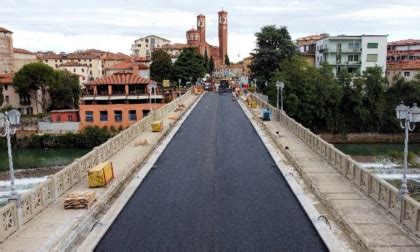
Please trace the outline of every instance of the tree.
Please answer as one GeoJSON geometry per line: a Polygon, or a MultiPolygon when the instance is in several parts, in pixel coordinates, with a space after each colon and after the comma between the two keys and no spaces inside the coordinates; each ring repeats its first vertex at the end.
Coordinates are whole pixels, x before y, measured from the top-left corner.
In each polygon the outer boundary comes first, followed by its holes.
{"type": "Polygon", "coordinates": [[[208,68],[208,73],[211,74],[213,73],[215,66],[213,57],[211,56],[209,61],[208,68]]]}
{"type": "Polygon", "coordinates": [[[24,95],[30,95],[33,100],[41,104],[44,111],[47,109],[48,105],[46,98],[48,85],[54,80],[54,69],[47,65],[39,62],[24,65],[15,75],[13,81],[13,85],[17,93],[24,95]],[[37,99],[36,94],[37,90],[41,90],[41,102],[37,99]]]}
{"type": "Polygon", "coordinates": [[[151,79],[152,79],[160,83],[162,83],[164,79],[168,79],[170,78],[172,73],[173,67],[170,55],[165,51],[163,50],[155,50],[152,54],[152,63],[150,67],[150,73],[151,79]]]}
{"type": "Polygon", "coordinates": [[[78,107],[79,99],[81,94],[81,90],[78,76],[66,71],[59,70],[54,72],[55,78],[53,82],[49,86],[49,90],[48,90],[51,100],[51,104],[50,109],[69,109],[78,107]]]}
{"type": "Polygon", "coordinates": [[[209,60],[208,56],[207,49],[205,49],[204,57],[204,61],[205,67],[208,72],[209,69],[209,60]]]}
{"type": "Polygon", "coordinates": [[[204,58],[198,54],[196,48],[185,48],[180,54],[177,60],[174,65],[172,77],[173,81],[178,81],[180,78],[184,83],[190,80],[195,81],[199,78],[203,77],[206,72],[204,61],[204,58]]]}
{"type": "Polygon", "coordinates": [[[226,54],[224,58],[224,61],[225,65],[230,66],[231,62],[230,64],[229,56],[226,54]]]}
{"type": "Polygon", "coordinates": [[[261,31],[256,33],[257,42],[257,46],[254,50],[252,63],[250,67],[252,77],[258,81],[257,86],[262,90],[266,89],[265,88],[264,82],[271,79],[276,71],[280,70],[283,61],[289,59],[296,54],[296,48],[292,41],[287,28],[282,26],[278,28],[274,25],[261,27],[261,31]]]}

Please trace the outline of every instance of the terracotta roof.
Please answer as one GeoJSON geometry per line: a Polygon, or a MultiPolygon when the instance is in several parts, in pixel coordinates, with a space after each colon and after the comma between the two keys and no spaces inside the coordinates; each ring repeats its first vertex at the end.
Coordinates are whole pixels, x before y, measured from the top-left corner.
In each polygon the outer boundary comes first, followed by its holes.
{"type": "Polygon", "coordinates": [[[188,29],[187,33],[195,32],[199,32],[194,28],[193,28],[189,30],[188,29]]]}
{"type": "Polygon", "coordinates": [[[406,40],[402,40],[390,42],[388,42],[389,47],[391,45],[413,45],[420,44],[420,40],[412,39],[407,39],[406,40]]]}
{"type": "Polygon", "coordinates": [[[107,52],[102,55],[102,59],[105,60],[123,60],[130,59],[130,56],[127,55],[119,52],[120,53],[113,53],[107,52]]]}
{"type": "Polygon", "coordinates": [[[14,48],[14,53],[27,54],[33,55],[34,53],[31,52],[25,49],[18,48],[14,48]]]}
{"type": "Polygon", "coordinates": [[[13,82],[13,78],[14,74],[12,73],[9,73],[5,74],[0,74],[0,84],[12,84],[13,82]]]}
{"type": "Polygon", "coordinates": [[[100,59],[101,55],[94,53],[75,53],[63,54],[45,53],[47,54],[42,53],[41,54],[37,54],[37,58],[40,59],[100,59]]]}
{"type": "Polygon", "coordinates": [[[206,17],[202,14],[200,14],[196,17],[206,17]]]}
{"type": "Polygon", "coordinates": [[[0,27],[0,32],[12,33],[12,32],[2,27],[0,27]]]}
{"type": "Polygon", "coordinates": [[[414,60],[412,61],[408,61],[396,63],[388,63],[387,65],[387,69],[390,70],[420,70],[420,60],[414,60]]]}
{"type": "Polygon", "coordinates": [[[148,84],[153,82],[152,80],[132,74],[133,73],[119,73],[99,79],[94,80],[91,84],[91,85],[95,85],[122,84],[148,84]]]}
{"type": "Polygon", "coordinates": [[[324,38],[328,37],[329,35],[325,33],[317,35],[311,35],[303,37],[296,39],[298,46],[301,46],[306,45],[313,44],[317,41],[324,38]]]}
{"type": "MultiPolygon", "coordinates": [[[[133,69],[134,64],[133,60],[129,59],[131,60],[126,60],[113,65],[107,68],[108,69],[118,70],[119,69],[133,69]]],[[[139,69],[149,69],[149,67],[147,65],[143,64],[137,64],[139,67],[139,69]]]]}
{"type": "Polygon", "coordinates": [[[86,64],[82,64],[78,62],[66,62],[68,63],[60,64],[59,67],[73,66],[78,67],[90,67],[86,64]]]}
{"type": "Polygon", "coordinates": [[[161,46],[161,49],[166,50],[164,49],[169,49],[182,50],[182,49],[190,47],[188,44],[176,43],[172,44],[166,44],[161,46]]]}

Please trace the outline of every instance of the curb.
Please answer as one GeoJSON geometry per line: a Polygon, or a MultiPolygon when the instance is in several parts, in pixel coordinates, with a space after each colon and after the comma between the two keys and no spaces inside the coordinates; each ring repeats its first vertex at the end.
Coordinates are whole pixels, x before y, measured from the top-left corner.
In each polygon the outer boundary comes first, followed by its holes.
{"type": "Polygon", "coordinates": [[[263,129],[260,128],[253,118],[254,116],[244,104],[242,99],[239,99],[238,103],[246,116],[254,128],[269,153],[297,199],[303,209],[315,228],[317,232],[327,247],[331,251],[346,251],[342,245],[337,239],[331,231],[326,223],[318,220],[319,217],[321,216],[313,205],[310,199],[302,189],[292,174],[288,173],[284,167],[286,166],[279,155],[276,151],[277,148],[273,146],[271,142],[274,140],[270,137],[267,137],[263,129]]]}
{"type": "Polygon", "coordinates": [[[167,135],[161,142],[157,144],[157,147],[153,153],[147,157],[141,168],[132,180],[117,199],[107,211],[103,217],[98,221],[98,225],[93,226],[89,234],[79,247],[76,248],[77,251],[93,251],[102,238],[105,234],[131,197],[135,192],[149,172],[152,168],[154,164],[166,148],[167,146],[198,103],[204,94],[200,95],[183,115],[181,119],[177,121],[177,124],[171,129],[167,135]]]}

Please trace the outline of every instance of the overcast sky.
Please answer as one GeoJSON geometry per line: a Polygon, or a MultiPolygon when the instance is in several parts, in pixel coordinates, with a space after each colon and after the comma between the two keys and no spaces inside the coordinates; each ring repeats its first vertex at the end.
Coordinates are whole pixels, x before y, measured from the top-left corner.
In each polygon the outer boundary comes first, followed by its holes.
{"type": "Polygon", "coordinates": [[[70,51],[93,48],[130,54],[130,47],[135,38],[153,34],[175,41],[185,43],[185,31],[196,25],[196,16],[201,13],[205,15],[207,20],[207,41],[217,46],[217,12],[222,9],[228,11],[229,53],[231,60],[246,57],[255,46],[255,34],[262,26],[270,24],[287,26],[293,39],[311,34],[328,33],[332,35],[343,34],[389,34],[388,41],[410,38],[420,38],[420,0],[355,0],[349,1],[327,0],[243,0],[239,1],[227,0],[198,1],[186,0],[152,0],[146,1],[140,0],[73,0],[69,1],[47,0],[0,0],[0,25],[14,32],[13,36],[15,47],[34,50],[70,51]]]}

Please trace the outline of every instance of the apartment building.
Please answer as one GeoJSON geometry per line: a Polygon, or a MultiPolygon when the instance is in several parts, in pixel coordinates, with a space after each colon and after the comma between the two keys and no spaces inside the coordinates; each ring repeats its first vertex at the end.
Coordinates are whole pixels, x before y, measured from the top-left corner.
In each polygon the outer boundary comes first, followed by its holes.
{"type": "Polygon", "coordinates": [[[408,80],[412,80],[416,75],[420,74],[420,40],[411,39],[389,42],[388,44],[387,57],[387,69],[386,74],[390,82],[393,83],[393,79],[397,76],[401,76],[408,80]]]}
{"type": "Polygon", "coordinates": [[[354,36],[340,35],[338,36],[329,36],[316,41],[315,56],[315,67],[319,68],[322,62],[327,62],[333,66],[334,75],[337,75],[340,71],[345,70],[351,73],[356,73],[360,74],[368,68],[378,66],[382,68],[385,76],[386,66],[387,44],[387,35],[366,35],[354,36]]]}
{"type": "Polygon", "coordinates": [[[170,44],[170,40],[154,35],[148,35],[150,36],[143,37],[136,40],[134,42],[131,47],[132,56],[147,57],[151,57],[152,52],[156,49],[160,49],[163,45],[170,44]]]}
{"type": "Polygon", "coordinates": [[[173,63],[176,61],[183,49],[191,47],[189,45],[180,43],[175,43],[173,44],[167,44],[162,46],[161,49],[168,53],[170,55],[172,63],[173,63]]]}
{"type": "Polygon", "coordinates": [[[95,80],[87,85],[85,92],[81,99],[82,102],[79,107],[80,115],[80,128],[82,129],[90,125],[95,125],[101,127],[111,127],[120,128],[118,127],[126,128],[144,117],[153,110],[160,108],[163,104],[164,97],[158,89],[156,94],[149,95],[148,89],[148,85],[154,82],[147,78],[140,77],[138,73],[127,73],[121,72],[102,78],[95,80]]]}
{"type": "Polygon", "coordinates": [[[90,74],[91,70],[88,64],[84,64],[77,62],[68,62],[58,65],[58,70],[64,70],[74,74],[78,76],[79,78],[79,84],[80,84],[82,88],[89,82],[94,79],[90,76],[90,74]]]}
{"type": "Polygon", "coordinates": [[[324,34],[316,35],[311,35],[296,39],[296,45],[298,49],[298,50],[305,59],[311,66],[315,66],[315,62],[316,42],[319,40],[329,36],[329,34],[323,33],[324,34]]]}
{"type": "Polygon", "coordinates": [[[24,65],[31,63],[37,62],[37,59],[35,54],[27,50],[19,48],[14,48],[13,51],[13,71],[16,72],[20,70],[24,65]]]}

